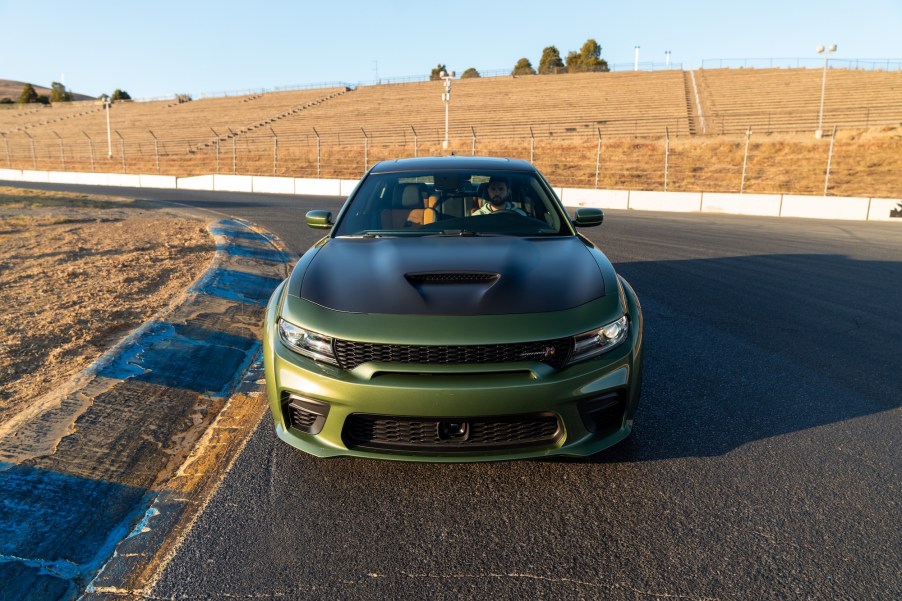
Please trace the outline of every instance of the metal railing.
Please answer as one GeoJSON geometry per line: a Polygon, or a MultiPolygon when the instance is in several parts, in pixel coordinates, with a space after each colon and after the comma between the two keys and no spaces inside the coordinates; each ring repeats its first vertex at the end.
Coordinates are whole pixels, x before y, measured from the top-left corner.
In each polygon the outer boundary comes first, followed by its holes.
{"type": "MultiPolygon", "coordinates": [[[[730,68],[806,68],[819,69],[823,68],[824,62],[823,58],[815,57],[779,57],[777,58],[740,58],[718,59],[703,59],[701,63],[701,69],[730,68]]],[[[839,69],[895,71],[902,70],[902,59],[860,59],[856,58],[844,59],[831,57],[829,61],[830,68],[839,69]]]]}

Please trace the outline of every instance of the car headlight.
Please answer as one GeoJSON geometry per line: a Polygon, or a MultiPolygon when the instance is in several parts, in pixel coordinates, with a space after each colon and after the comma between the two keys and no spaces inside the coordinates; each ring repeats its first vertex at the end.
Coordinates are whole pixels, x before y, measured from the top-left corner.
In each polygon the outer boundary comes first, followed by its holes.
{"type": "Polygon", "coordinates": [[[627,337],[628,333],[629,321],[626,314],[619,319],[596,329],[574,336],[574,348],[568,363],[569,364],[591,358],[608,351],[622,343],[627,337]]]}
{"type": "Polygon", "coordinates": [[[279,334],[283,343],[294,352],[307,357],[334,365],[338,365],[332,346],[332,338],[301,328],[282,319],[279,319],[278,326],[279,334]]]}

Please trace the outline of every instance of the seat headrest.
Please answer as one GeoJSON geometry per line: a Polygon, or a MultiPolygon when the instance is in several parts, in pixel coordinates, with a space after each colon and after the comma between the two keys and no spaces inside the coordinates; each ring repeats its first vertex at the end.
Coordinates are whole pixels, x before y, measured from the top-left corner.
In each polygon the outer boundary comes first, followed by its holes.
{"type": "Polygon", "coordinates": [[[423,200],[419,184],[409,184],[404,186],[401,196],[401,206],[406,209],[423,208],[423,200]]]}

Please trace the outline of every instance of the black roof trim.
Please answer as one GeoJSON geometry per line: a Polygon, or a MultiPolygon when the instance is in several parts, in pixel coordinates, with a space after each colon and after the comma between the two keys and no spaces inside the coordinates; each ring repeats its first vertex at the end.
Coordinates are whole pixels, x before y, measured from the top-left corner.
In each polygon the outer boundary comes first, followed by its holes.
{"type": "Polygon", "coordinates": [[[519,171],[536,172],[535,167],[528,162],[520,159],[496,157],[468,156],[451,155],[451,156],[409,158],[382,161],[371,167],[371,173],[387,173],[409,171],[447,169],[476,169],[510,171],[519,171]]]}

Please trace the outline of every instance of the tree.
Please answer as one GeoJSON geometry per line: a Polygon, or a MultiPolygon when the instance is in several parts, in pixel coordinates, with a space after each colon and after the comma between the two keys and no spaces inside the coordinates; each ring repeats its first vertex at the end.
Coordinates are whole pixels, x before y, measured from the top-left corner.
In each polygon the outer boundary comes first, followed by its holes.
{"type": "Polygon", "coordinates": [[[119,89],[115,89],[111,97],[112,101],[128,100],[132,99],[129,94],[125,91],[119,89]]]}
{"type": "Polygon", "coordinates": [[[531,62],[525,57],[518,60],[511,74],[514,76],[525,75],[534,75],[537,73],[531,64],[531,62]]]}
{"type": "Polygon", "coordinates": [[[50,102],[67,102],[72,100],[72,94],[68,91],[62,83],[56,82],[52,82],[51,87],[50,102]]]}
{"type": "Polygon", "coordinates": [[[461,79],[470,78],[477,78],[481,77],[480,73],[476,69],[471,67],[464,71],[461,75],[461,79]]]}
{"type": "Polygon", "coordinates": [[[606,72],[610,70],[605,60],[600,58],[601,48],[594,39],[589,39],[584,44],[578,53],[574,51],[569,52],[566,61],[567,71],[571,73],[584,72],[606,72]]]}
{"type": "Polygon", "coordinates": [[[594,72],[605,72],[609,71],[608,63],[599,57],[602,49],[594,39],[588,39],[584,44],[580,51],[581,63],[585,71],[594,72]]]}
{"type": "Polygon", "coordinates": [[[440,80],[443,72],[447,74],[447,69],[445,65],[440,63],[436,67],[432,69],[430,76],[430,81],[440,80]]]}
{"type": "Polygon", "coordinates": [[[553,74],[562,73],[566,71],[565,67],[558,50],[555,46],[549,46],[544,49],[540,60],[538,72],[540,74],[553,74]]]}
{"type": "Polygon", "coordinates": [[[570,51],[566,58],[566,69],[568,73],[575,73],[583,71],[581,62],[581,58],[580,54],[575,51],[570,51]]]}
{"type": "Polygon", "coordinates": [[[25,84],[17,102],[19,104],[23,104],[36,103],[40,102],[39,97],[34,87],[30,84],[25,84]]]}

